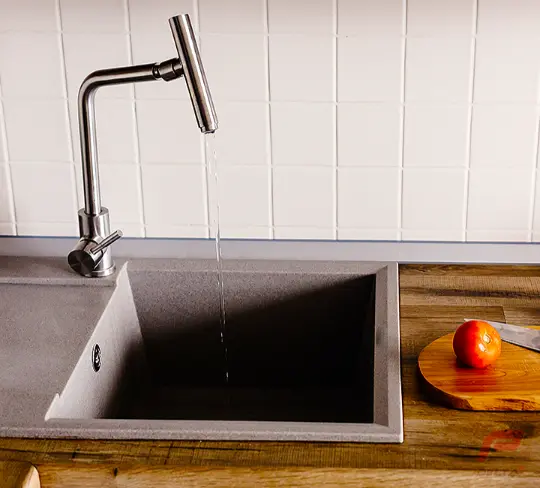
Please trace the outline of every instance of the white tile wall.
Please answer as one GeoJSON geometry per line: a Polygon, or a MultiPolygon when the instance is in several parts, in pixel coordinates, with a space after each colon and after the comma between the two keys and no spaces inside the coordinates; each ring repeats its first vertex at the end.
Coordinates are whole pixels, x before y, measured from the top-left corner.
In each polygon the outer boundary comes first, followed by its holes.
{"type": "Polygon", "coordinates": [[[0,234],[39,235],[77,235],[76,211],[83,204],[76,103],[80,82],[90,71],[111,66],[162,61],[176,54],[166,20],[181,11],[191,14],[221,125],[216,137],[219,183],[216,190],[211,169],[205,163],[204,140],[197,128],[184,81],[158,82],[102,89],[97,98],[97,123],[103,204],[110,208],[112,225],[135,237],[211,237],[216,197],[219,192],[221,232],[226,237],[295,239],[540,241],[540,173],[538,169],[540,86],[540,2],[534,0],[99,0],[0,0],[0,234]]]}
{"type": "Polygon", "coordinates": [[[368,103],[341,103],[338,108],[338,144],[339,166],[399,166],[401,159],[402,116],[400,106],[396,104],[368,103]]]}
{"type": "Polygon", "coordinates": [[[443,105],[439,104],[421,105],[409,104],[406,108],[405,114],[404,141],[404,166],[448,167],[465,166],[467,162],[467,157],[469,146],[469,106],[464,104],[443,105]]]}
{"type": "Polygon", "coordinates": [[[335,108],[333,104],[325,103],[316,103],[277,102],[272,104],[271,111],[272,145],[272,160],[274,165],[284,165],[333,166],[335,162],[335,138],[336,134],[335,121],[335,108]]]}

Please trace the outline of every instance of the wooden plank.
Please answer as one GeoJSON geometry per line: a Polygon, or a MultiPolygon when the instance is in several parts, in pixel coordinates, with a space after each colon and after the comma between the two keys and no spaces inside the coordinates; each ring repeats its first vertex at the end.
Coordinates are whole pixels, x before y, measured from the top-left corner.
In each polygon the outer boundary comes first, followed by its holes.
{"type": "Polygon", "coordinates": [[[471,276],[475,277],[488,276],[523,277],[540,277],[540,267],[532,265],[475,265],[467,265],[445,264],[436,265],[430,264],[409,264],[405,265],[400,265],[400,276],[421,275],[425,275],[434,276],[438,275],[445,276],[471,276]]]}
{"type": "Polygon", "coordinates": [[[29,463],[13,461],[0,461],[0,488],[40,488],[41,485],[38,473],[35,467],[29,463]]]}
{"type": "Polygon", "coordinates": [[[75,469],[67,469],[63,465],[51,467],[43,478],[43,487],[57,487],[86,488],[96,486],[107,488],[134,488],[151,486],[155,488],[168,488],[172,486],[179,486],[183,488],[202,487],[220,487],[251,488],[255,486],[272,488],[280,486],[295,488],[379,486],[383,485],[406,487],[428,486],[432,488],[448,487],[451,482],[461,486],[471,485],[477,488],[518,487],[537,487],[540,483],[540,475],[533,473],[519,472],[453,471],[381,469],[377,470],[315,469],[296,468],[274,469],[246,468],[193,468],[129,467],[115,468],[95,466],[86,466],[75,469]]]}

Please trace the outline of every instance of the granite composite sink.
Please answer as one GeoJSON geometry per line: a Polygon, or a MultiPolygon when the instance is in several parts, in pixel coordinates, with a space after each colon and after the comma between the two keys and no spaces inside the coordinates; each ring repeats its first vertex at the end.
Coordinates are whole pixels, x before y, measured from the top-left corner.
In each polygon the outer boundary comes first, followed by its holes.
{"type": "Polygon", "coordinates": [[[226,329],[221,330],[215,264],[207,261],[141,260],[128,263],[120,273],[114,293],[63,390],[54,399],[46,415],[47,423],[77,436],[101,438],[167,438],[263,440],[321,440],[377,442],[401,442],[403,438],[399,354],[397,265],[335,262],[241,261],[225,263],[226,329]]]}

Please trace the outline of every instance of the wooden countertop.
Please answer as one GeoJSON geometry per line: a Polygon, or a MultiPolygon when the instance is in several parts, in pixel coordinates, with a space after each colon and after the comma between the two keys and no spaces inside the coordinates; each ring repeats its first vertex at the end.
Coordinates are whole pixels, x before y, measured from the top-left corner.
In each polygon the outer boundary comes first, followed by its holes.
{"type": "Polygon", "coordinates": [[[467,316],[526,325],[540,325],[540,266],[478,266],[408,265],[400,267],[402,364],[405,440],[403,444],[361,444],[185,441],[99,441],[0,439],[0,459],[28,461],[37,466],[43,486],[148,486],[159,487],[182,483],[182,486],[275,486],[281,483],[286,486],[316,486],[326,483],[337,486],[385,483],[413,486],[421,480],[433,487],[446,485],[450,480],[482,486],[540,486],[540,412],[476,412],[452,410],[432,403],[424,397],[417,374],[417,356],[424,346],[441,335],[452,331],[467,316]]]}

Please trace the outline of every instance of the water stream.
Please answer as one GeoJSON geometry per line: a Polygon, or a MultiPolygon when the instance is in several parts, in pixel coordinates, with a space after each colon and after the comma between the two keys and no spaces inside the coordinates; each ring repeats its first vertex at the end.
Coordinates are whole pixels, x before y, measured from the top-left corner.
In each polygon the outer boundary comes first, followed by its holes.
{"type": "Polygon", "coordinates": [[[223,270],[223,264],[221,252],[220,231],[219,181],[218,174],[217,153],[214,133],[205,135],[206,153],[206,163],[210,175],[209,188],[209,196],[210,214],[213,215],[211,225],[215,232],[215,241],[217,265],[218,277],[217,281],[220,304],[220,336],[223,349],[225,367],[224,372],[225,381],[228,385],[229,379],[228,356],[228,351],[226,337],[226,319],[224,289],[223,270]]]}

